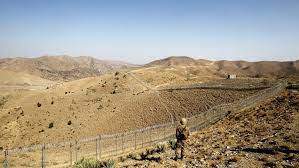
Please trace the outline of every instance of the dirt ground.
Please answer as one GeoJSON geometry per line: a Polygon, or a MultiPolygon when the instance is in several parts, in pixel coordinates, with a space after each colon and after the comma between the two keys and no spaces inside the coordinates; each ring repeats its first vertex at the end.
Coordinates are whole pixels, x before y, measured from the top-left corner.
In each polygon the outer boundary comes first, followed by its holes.
{"type": "Polygon", "coordinates": [[[298,144],[299,140],[299,124],[299,92],[286,91],[279,96],[273,99],[263,103],[259,106],[248,110],[232,113],[223,120],[210,127],[196,133],[192,135],[188,142],[186,149],[186,158],[181,161],[174,161],[174,151],[170,149],[160,155],[158,161],[126,159],[125,161],[118,163],[118,167],[246,167],[250,168],[261,167],[299,167],[299,148],[298,144]]]}
{"type": "MultiPolygon", "coordinates": [[[[106,74],[99,77],[92,77],[74,81],[52,85],[41,90],[20,90],[12,93],[5,98],[0,114],[0,146],[4,149],[42,143],[51,143],[92,136],[100,134],[108,134],[133,130],[139,128],[167,122],[178,119],[182,117],[191,116],[199,113],[219,104],[232,102],[249,96],[255,94],[259,90],[244,91],[230,90],[196,89],[170,92],[164,91],[157,92],[146,87],[141,82],[124,72],[106,74]]],[[[142,78],[138,76],[143,81],[147,81],[142,78]]],[[[155,84],[150,86],[155,88],[155,84]]]]}

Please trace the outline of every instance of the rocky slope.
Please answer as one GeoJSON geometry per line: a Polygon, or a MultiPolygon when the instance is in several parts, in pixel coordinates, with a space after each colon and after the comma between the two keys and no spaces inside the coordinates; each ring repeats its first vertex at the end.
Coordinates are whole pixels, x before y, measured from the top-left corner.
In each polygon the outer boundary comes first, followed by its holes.
{"type": "Polygon", "coordinates": [[[232,113],[223,120],[210,127],[196,133],[192,135],[188,142],[186,150],[186,159],[182,161],[174,161],[174,151],[169,149],[166,152],[155,157],[156,159],[151,161],[145,160],[126,159],[125,161],[118,164],[119,167],[246,167],[250,168],[263,167],[299,167],[299,148],[298,144],[299,138],[299,124],[299,96],[298,92],[294,93],[286,91],[274,99],[263,103],[259,106],[248,110],[232,113]]]}
{"type": "Polygon", "coordinates": [[[126,68],[132,66],[126,63],[114,61],[108,61],[100,60],[90,57],[82,56],[78,57],[64,56],[42,56],[44,57],[32,58],[8,58],[0,59],[0,71],[5,71],[20,72],[46,79],[53,81],[58,81],[56,80],[65,81],[79,79],[92,76],[96,76],[115,69],[126,68]]]}
{"type": "Polygon", "coordinates": [[[255,77],[285,77],[299,74],[299,60],[295,61],[280,62],[276,61],[262,61],[258,62],[236,61],[228,61],[224,60],[218,61],[212,61],[200,59],[197,60],[186,56],[182,56],[180,57],[170,57],[163,59],[154,61],[146,65],[148,67],[153,67],[157,66],[164,67],[175,67],[179,66],[187,68],[192,68],[192,72],[195,74],[206,74],[206,76],[219,76],[223,77],[229,74],[237,74],[238,76],[255,77]]]}
{"type": "Polygon", "coordinates": [[[106,74],[99,77],[92,77],[65,83],[44,90],[13,94],[4,102],[0,111],[0,145],[9,148],[45,142],[55,142],[86,137],[94,136],[98,134],[108,134],[127,131],[172,121],[171,116],[176,120],[183,116],[189,116],[201,113],[218,104],[232,102],[256,94],[258,90],[239,91],[235,90],[203,89],[196,89],[176,91],[171,92],[165,91],[160,91],[160,96],[155,92],[147,89],[136,80],[127,74],[122,72],[112,74],[106,74]],[[54,127],[48,128],[50,123],[54,123],[54,127]],[[70,120],[72,125],[67,125],[70,120]],[[41,136],[44,135],[45,139],[41,136]]]}

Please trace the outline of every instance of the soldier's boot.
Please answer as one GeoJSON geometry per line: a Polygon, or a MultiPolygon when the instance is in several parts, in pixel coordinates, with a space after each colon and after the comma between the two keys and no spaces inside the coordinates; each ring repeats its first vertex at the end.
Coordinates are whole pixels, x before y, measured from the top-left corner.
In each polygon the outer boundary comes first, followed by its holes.
{"type": "Polygon", "coordinates": [[[183,160],[185,156],[185,150],[183,146],[181,149],[181,160],[183,160]]]}
{"type": "Polygon", "coordinates": [[[179,158],[179,150],[178,146],[175,150],[175,160],[178,160],[179,158]]]}

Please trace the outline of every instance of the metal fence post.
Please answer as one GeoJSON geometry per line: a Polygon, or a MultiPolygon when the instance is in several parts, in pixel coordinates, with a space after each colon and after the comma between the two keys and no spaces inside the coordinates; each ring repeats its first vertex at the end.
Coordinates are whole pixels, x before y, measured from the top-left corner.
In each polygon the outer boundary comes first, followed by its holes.
{"type": "Polygon", "coordinates": [[[122,153],[124,153],[124,133],[122,133],[122,153]]]}
{"type": "Polygon", "coordinates": [[[101,135],[98,135],[98,138],[96,138],[96,158],[99,160],[101,156],[101,148],[100,144],[101,140],[101,135]]]}
{"type": "Polygon", "coordinates": [[[135,151],[137,148],[137,136],[136,138],[137,134],[136,136],[137,132],[134,132],[134,139],[135,151]]]}
{"type": "Polygon", "coordinates": [[[141,133],[142,143],[142,149],[144,146],[144,137],[143,139],[144,134],[144,130],[143,129],[141,133]]]}
{"type": "Polygon", "coordinates": [[[166,126],[164,126],[163,130],[163,134],[162,139],[165,140],[166,140],[166,126]]]}
{"type": "Polygon", "coordinates": [[[9,164],[8,166],[8,150],[4,150],[4,155],[3,168],[8,168],[9,164]]]}
{"type": "Polygon", "coordinates": [[[115,140],[116,147],[115,151],[115,155],[117,155],[117,148],[118,142],[117,144],[118,135],[116,135],[115,140]]]}
{"type": "Polygon", "coordinates": [[[100,134],[99,137],[99,159],[101,159],[102,155],[102,149],[103,151],[101,144],[102,138],[100,134]]]}
{"type": "Polygon", "coordinates": [[[78,141],[75,141],[75,162],[79,161],[78,160],[78,141]]]}
{"type": "Polygon", "coordinates": [[[70,165],[72,168],[72,161],[73,163],[72,158],[72,142],[70,142],[70,165]]]}
{"type": "Polygon", "coordinates": [[[46,167],[45,162],[45,144],[43,144],[42,147],[42,152],[41,163],[41,167],[44,168],[46,167]]]}
{"type": "Polygon", "coordinates": [[[96,159],[100,159],[98,157],[98,141],[99,137],[95,139],[96,144],[95,142],[96,148],[96,159]]]}
{"type": "Polygon", "coordinates": [[[148,132],[149,134],[149,144],[151,147],[152,143],[152,134],[151,136],[153,127],[151,127],[148,132]]]}

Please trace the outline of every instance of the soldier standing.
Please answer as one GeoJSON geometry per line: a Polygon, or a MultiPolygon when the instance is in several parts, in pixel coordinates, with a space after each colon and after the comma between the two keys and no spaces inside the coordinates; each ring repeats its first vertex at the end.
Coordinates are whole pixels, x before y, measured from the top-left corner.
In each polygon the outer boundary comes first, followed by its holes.
{"type": "Polygon", "coordinates": [[[180,122],[180,124],[176,129],[176,134],[177,144],[175,152],[176,156],[176,161],[179,157],[178,158],[179,154],[179,150],[181,150],[181,155],[180,159],[183,159],[184,157],[185,152],[184,149],[186,144],[186,140],[187,140],[190,134],[190,131],[188,127],[187,126],[187,120],[186,118],[182,118],[180,122]]]}

